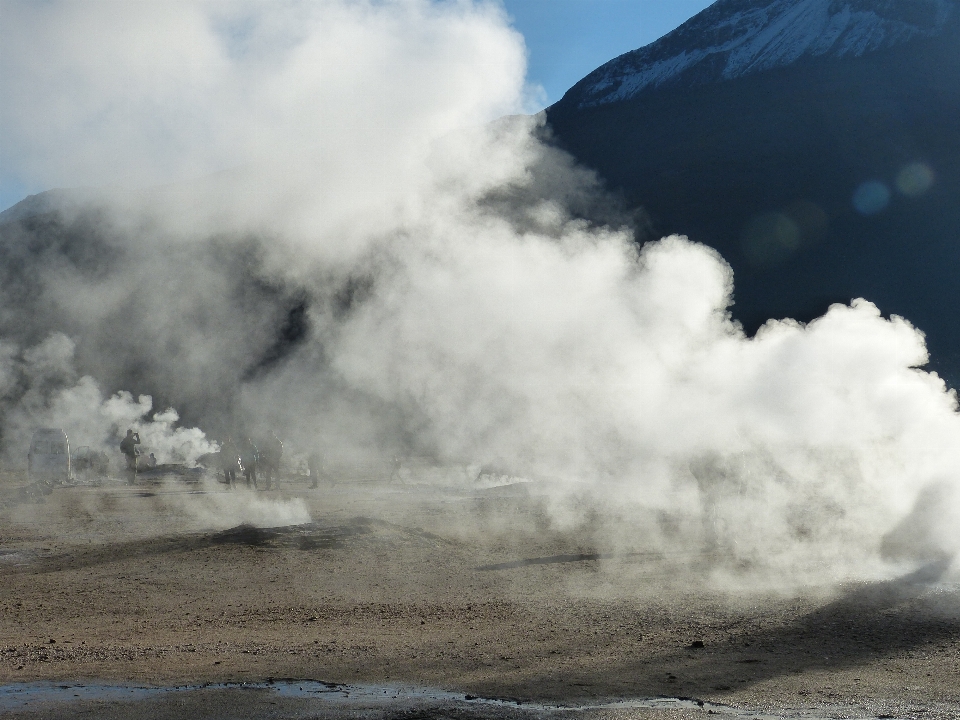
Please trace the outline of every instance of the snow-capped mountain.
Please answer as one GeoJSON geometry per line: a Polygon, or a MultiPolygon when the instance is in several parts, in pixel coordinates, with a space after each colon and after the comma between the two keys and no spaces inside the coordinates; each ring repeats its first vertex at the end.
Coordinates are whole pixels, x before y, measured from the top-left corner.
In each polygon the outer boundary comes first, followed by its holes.
{"type": "Polygon", "coordinates": [[[626,100],[647,89],[673,84],[695,84],[731,79],[764,70],[784,66],[809,57],[856,57],[873,51],[894,47],[918,37],[936,36],[958,10],[956,0],[719,0],[677,29],[650,45],[623,55],[598,68],[572,89],[581,107],[626,100]]]}
{"type": "Polygon", "coordinates": [[[721,0],[661,40],[609,62],[583,79],[546,112],[551,137],[633,206],[645,210],[648,225],[644,240],[678,232],[716,248],[731,265],[737,278],[733,315],[751,332],[772,316],[811,320],[831,304],[864,296],[886,312],[905,316],[925,331],[935,367],[960,389],[960,314],[951,310],[960,306],[960,131],[960,0],[721,0]]]}

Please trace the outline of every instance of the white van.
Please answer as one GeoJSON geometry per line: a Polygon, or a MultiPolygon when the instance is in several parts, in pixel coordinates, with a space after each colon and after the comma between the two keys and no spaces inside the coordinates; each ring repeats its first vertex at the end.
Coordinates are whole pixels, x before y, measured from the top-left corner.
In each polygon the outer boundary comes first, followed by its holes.
{"type": "Polygon", "coordinates": [[[44,428],[36,431],[33,436],[28,454],[28,472],[31,479],[52,482],[68,482],[71,477],[71,469],[69,443],[66,433],[62,429],[44,428]]]}

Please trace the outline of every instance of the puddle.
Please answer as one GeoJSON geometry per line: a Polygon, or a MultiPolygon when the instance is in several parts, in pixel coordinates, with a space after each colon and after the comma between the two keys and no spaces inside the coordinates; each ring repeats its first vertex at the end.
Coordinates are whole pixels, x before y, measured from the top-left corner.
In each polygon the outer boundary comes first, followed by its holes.
{"type": "Polygon", "coordinates": [[[44,683],[22,683],[0,686],[0,711],[16,710],[39,703],[65,703],[83,701],[136,701],[160,695],[178,688],[153,688],[142,686],[60,684],[44,683]]]}
{"type": "Polygon", "coordinates": [[[427,707],[432,706],[524,710],[553,717],[575,716],[575,713],[602,710],[660,709],[665,710],[697,710],[719,717],[765,720],[792,718],[799,720],[827,720],[841,712],[844,717],[867,719],[878,716],[859,714],[849,708],[821,708],[814,710],[799,708],[785,708],[774,713],[742,709],[688,698],[639,698],[607,703],[585,704],[547,704],[500,698],[484,698],[466,694],[406,685],[349,685],[312,681],[283,680],[269,682],[225,683],[163,687],[128,685],[35,682],[0,686],[0,712],[17,710],[44,704],[69,704],[79,702],[136,702],[174,694],[210,691],[253,692],[268,693],[280,698],[313,699],[320,706],[327,705],[343,709],[397,705],[427,707]]]}

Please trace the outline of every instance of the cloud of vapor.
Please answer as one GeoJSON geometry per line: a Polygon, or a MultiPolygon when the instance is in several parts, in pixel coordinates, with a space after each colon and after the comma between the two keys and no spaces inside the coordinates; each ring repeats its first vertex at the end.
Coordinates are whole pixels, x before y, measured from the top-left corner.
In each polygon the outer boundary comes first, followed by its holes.
{"type": "MultiPolygon", "coordinates": [[[[5,0],[3,4],[0,126],[9,139],[0,150],[0,164],[27,179],[41,178],[49,185],[111,185],[178,181],[219,171],[232,171],[234,176],[207,189],[224,202],[206,194],[199,210],[214,227],[254,228],[268,232],[302,233],[316,246],[320,229],[351,236],[329,240],[337,258],[369,231],[392,226],[406,201],[405,191],[418,174],[427,146],[446,133],[520,110],[524,56],[521,37],[505,26],[503,11],[494,3],[405,1],[243,2],[34,3],[5,0]]],[[[173,198],[182,215],[196,187],[173,198]]],[[[197,229],[197,216],[186,217],[189,229],[197,229]]]]}
{"type": "Polygon", "coordinates": [[[0,375],[7,380],[3,399],[8,406],[3,431],[6,445],[20,449],[28,446],[34,430],[40,427],[69,427],[72,448],[87,446],[94,450],[117,453],[118,440],[129,427],[140,434],[143,452],[153,452],[160,463],[177,462],[191,464],[201,455],[217,449],[198,428],[175,427],[179,417],[173,408],[153,413],[152,397],[142,395],[135,399],[129,392],[120,391],[106,398],[97,381],[89,375],[77,377],[74,365],[74,344],[66,335],[55,333],[36,346],[20,350],[8,347],[0,363],[0,375]],[[9,396],[15,386],[22,390],[9,396]]]}
{"type": "Polygon", "coordinates": [[[542,139],[547,134],[537,117],[520,116],[525,104],[523,44],[495,3],[332,1],[316,3],[2,3],[3,102],[3,164],[52,184],[128,183],[123,187],[48,197],[32,216],[7,216],[0,233],[0,280],[0,376],[4,450],[9,456],[34,422],[76,426],[99,438],[114,424],[156,428],[158,448],[204,441],[136,395],[150,395],[214,432],[276,429],[297,448],[320,448],[332,459],[432,456],[439,462],[480,463],[540,482],[550,524],[603,542],[699,550],[716,561],[718,579],[765,576],[778,582],[879,576],[896,566],[960,551],[956,396],[934,375],[918,369],[927,361],[922,332],[860,299],[807,325],[772,320],[750,339],[729,316],[735,278],[717,252],[677,236],[638,246],[635,217],[604,193],[595,177],[542,139]],[[142,190],[131,185],[213,172],[218,174],[142,190]]]}

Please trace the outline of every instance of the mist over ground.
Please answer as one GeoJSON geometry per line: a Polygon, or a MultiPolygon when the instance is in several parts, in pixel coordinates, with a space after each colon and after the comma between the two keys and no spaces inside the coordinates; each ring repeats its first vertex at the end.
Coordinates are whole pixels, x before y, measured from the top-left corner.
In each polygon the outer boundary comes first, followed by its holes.
{"type": "Polygon", "coordinates": [[[642,217],[606,195],[594,176],[548,143],[539,117],[527,115],[523,41],[497,4],[466,2],[175,3],[4,3],[0,7],[1,164],[34,184],[84,188],[34,198],[32,213],[9,211],[0,227],[0,383],[5,462],[21,464],[34,427],[65,427],[74,443],[113,448],[126,427],[138,428],[161,460],[193,460],[226,432],[277,432],[293,449],[349,458],[431,457],[437,464],[475,463],[536,482],[548,525],[610,548],[701,549],[717,557],[717,583],[796,583],[884,577],[960,551],[957,395],[923,367],[928,359],[921,330],[859,298],[812,322],[771,321],[749,338],[727,313],[736,296],[731,269],[715,251],[681,237],[644,241],[642,217]]]}

